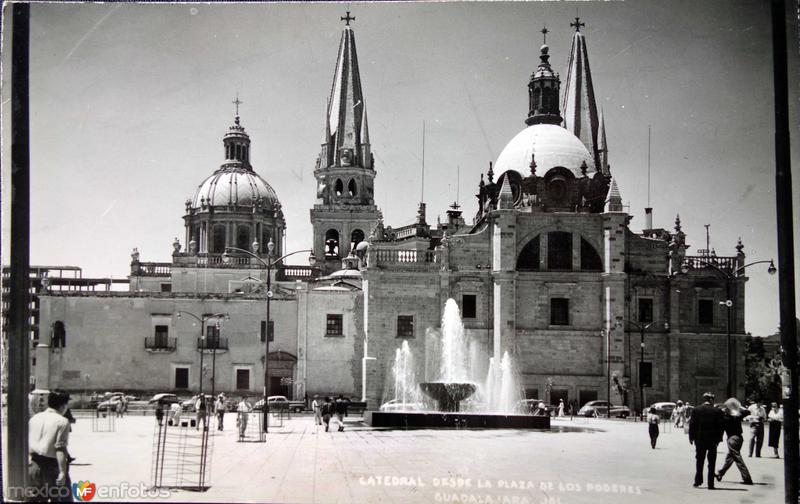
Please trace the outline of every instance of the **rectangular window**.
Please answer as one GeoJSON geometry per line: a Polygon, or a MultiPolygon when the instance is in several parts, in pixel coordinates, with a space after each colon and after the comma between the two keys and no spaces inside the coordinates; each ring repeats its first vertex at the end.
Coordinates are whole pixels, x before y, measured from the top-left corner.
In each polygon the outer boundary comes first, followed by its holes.
{"type": "Polygon", "coordinates": [[[638,303],[638,321],[645,324],[653,322],[653,299],[649,298],[639,298],[638,303]]]}
{"type": "Polygon", "coordinates": [[[210,349],[219,348],[220,331],[220,327],[215,324],[206,326],[206,343],[205,348],[210,349]]]}
{"type": "Polygon", "coordinates": [[[172,292],[172,287],[171,283],[162,283],[160,284],[161,292],[162,292],[169,293],[167,292],[172,292]]]}
{"type": "Polygon", "coordinates": [[[155,342],[155,348],[164,348],[168,346],[168,341],[169,327],[166,325],[156,325],[154,330],[155,342]]]}
{"type": "MultiPolygon", "coordinates": [[[[267,321],[261,321],[260,332],[260,340],[262,343],[265,342],[265,338],[267,334],[267,321]]],[[[269,340],[270,342],[274,341],[274,321],[269,321],[269,340]]]]}
{"type": "Polygon", "coordinates": [[[563,298],[551,298],[550,325],[569,325],[569,299],[563,298]]]}
{"type": "Polygon", "coordinates": [[[538,388],[526,388],[525,391],[525,399],[533,400],[537,400],[539,399],[538,388]]]}
{"type": "Polygon", "coordinates": [[[414,338],[414,317],[411,315],[399,315],[397,318],[397,337],[402,338],[414,338]]]}
{"type": "Polygon", "coordinates": [[[250,390],[250,373],[249,369],[236,369],[236,390],[250,390]]]}
{"type": "Polygon", "coordinates": [[[698,323],[702,325],[713,325],[714,321],[714,315],[713,311],[714,305],[713,300],[707,299],[699,299],[698,302],[698,323]]]}
{"type": "Polygon", "coordinates": [[[175,367],[175,389],[189,389],[189,367],[175,367]]]}
{"type": "Polygon", "coordinates": [[[547,234],[548,243],[547,244],[548,269],[553,270],[572,270],[572,234],[567,232],[562,232],[551,232],[547,234]]]}
{"type": "Polygon", "coordinates": [[[326,325],[326,336],[343,336],[343,315],[339,314],[327,314],[326,325]]]}
{"type": "Polygon", "coordinates": [[[467,318],[472,319],[476,318],[477,310],[477,296],[473,294],[464,294],[462,297],[462,318],[467,318]]]}

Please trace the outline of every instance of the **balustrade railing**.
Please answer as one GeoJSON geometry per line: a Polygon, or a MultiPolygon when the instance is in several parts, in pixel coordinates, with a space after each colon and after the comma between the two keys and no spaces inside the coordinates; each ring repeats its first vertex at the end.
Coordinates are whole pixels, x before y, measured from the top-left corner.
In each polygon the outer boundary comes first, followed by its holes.
{"type": "Polygon", "coordinates": [[[156,262],[139,262],[132,264],[132,269],[131,274],[134,276],[170,276],[172,263],[156,262]]]}
{"type": "Polygon", "coordinates": [[[737,257],[703,256],[686,256],[683,262],[686,267],[693,269],[711,268],[716,267],[728,273],[734,272],[738,266],[737,257]]]}
{"type": "Polygon", "coordinates": [[[171,351],[176,349],[177,343],[177,338],[173,337],[161,337],[157,336],[155,337],[145,337],[145,349],[149,350],[164,351],[171,351]]]}
{"type": "Polygon", "coordinates": [[[438,256],[436,251],[426,250],[422,251],[414,250],[390,249],[379,249],[375,251],[378,265],[398,264],[401,265],[405,264],[410,265],[414,264],[425,265],[434,264],[438,262],[438,256]]]}

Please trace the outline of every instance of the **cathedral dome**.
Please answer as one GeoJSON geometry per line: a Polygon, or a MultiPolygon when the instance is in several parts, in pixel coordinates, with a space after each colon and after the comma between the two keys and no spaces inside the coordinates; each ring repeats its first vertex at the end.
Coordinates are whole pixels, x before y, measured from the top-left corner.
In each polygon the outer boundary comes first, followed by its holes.
{"type": "Polygon", "coordinates": [[[509,142],[498,157],[494,169],[497,173],[503,173],[508,170],[514,170],[520,173],[526,173],[530,171],[532,154],[535,160],[537,175],[543,175],[553,167],[560,166],[567,168],[577,177],[582,177],[581,166],[584,161],[587,166],[587,173],[595,172],[595,163],[585,145],[572,133],[560,126],[551,124],[535,124],[524,129],[509,142]]]}
{"type": "Polygon", "coordinates": [[[215,172],[201,183],[192,200],[192,208],[199,209],[211,206],[217,207],[224,206],[252,206],[258,204],[263,208],[276,209],[280,207],[276,193],[266,181],[253,171],[240,166],[225,166],[215,172]]]}

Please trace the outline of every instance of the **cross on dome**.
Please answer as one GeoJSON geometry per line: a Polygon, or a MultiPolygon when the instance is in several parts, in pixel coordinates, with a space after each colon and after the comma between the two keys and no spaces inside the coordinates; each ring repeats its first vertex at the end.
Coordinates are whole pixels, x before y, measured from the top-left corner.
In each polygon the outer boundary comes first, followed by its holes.
{"type": "Polygon", "coordinates": [[[546,44],[546,36],[549,31],[546,27],[546,24],[541,31],[541,32],[543,35],[543,44],[547,45],[546,44]]]}
{"type": "Polygon", "coordinates": [[[238,92],[237,92],[235,100],[231,103],[235,104],[236,110],[236,116],[238,120],[239,114],[239,105],[243,103],[238,97],[238,92]]]}
{"type": "Polygon", "coordinates": [[[575,22],[573,23],[572,21],[570,24],[571,27],[575,27],[576,29],[576,31],[580,31],[581,26],[585,26],[585,23],[581,22],[579,17],[575,17],[575,22]]]}
{"type": "Polygon", "coordinates": [[[348,26],[350,25],[350,21],[354,21],[356,19],[354,16],[350,16],[350,11],[347,11],[345,17],[341,17],[340,19],[344,21],[346,21],[346,26],[348,26]]]}

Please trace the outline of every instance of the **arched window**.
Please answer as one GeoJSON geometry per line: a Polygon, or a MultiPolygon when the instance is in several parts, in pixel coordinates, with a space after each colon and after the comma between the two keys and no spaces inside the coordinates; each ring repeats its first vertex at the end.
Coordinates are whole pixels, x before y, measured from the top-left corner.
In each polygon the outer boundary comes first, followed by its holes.
{"type": "Polygon", "coordinates": [[[516,269],[519,271],[538,271],[540,268],[540,236],[537,236],[529,241],[521,251],[518,257],[516,269]]]}
{"type": "Polygon", "coordinates": [[[334,257],[339,257],[340,252],[339,243],[339,232],[334,229],[329,229],[325,235],[325,257],[333,258],[334,257]]]}
{"type": "Polygon", "coordinates": [[[237,228],[237,234],[236,247],[246,250],[250,250],[251,246],[250,231],[250,227],[245,225],[239,225],[237,228]]]}
{"type": "Polygon", "coordinates": [[[212,246],[210,252],[215,253],[223,253],[225,249],[226,245],[226,230],[224,225],[217,225],[213,227],[212,240],[212,246]]]}
{"type": "Polygon", "coordinates": [[[350,179],[350,180],[348,184],[348,192],[350,197],[353,197],[357,195],[357,185],[354,179],[350,179]]]}
{"type": "Polygon", "coordinates": [[[56,321],[53,325],[53,332],[51,340],[51,348],[61,348],[65,347],[66,338],[65,327],[63,321],[56,321]]]}
{"type": "Polygon", "coordinates": [[[581,238],[581,271],[602,271],[603,267],[601,259],[595,248],[587,241],[583,238],[581,238]]]}
{"type": "Polygon", "coordinates": [[[340,196],[342,195],[344,190],[344,186],[342,181],[341,179],[337,179],[335,185],[335,192],[336,196],[340,196]]]}
{"type": "Polygon", "coordinates": [[[532,109],[533,111],[537,111],[541,110],[541,91],[539,87],[535,87],[533,91],[533,100],[532,109]]]}
{"type": "Polygon", "coordinates": [[[548,257],[548,270],[572,270],[572,234],[568,232],[563,232],[557,231],[548,233],[547,253],[548,257]]]}
{"type": "Polygon", "coordinates": [[[357,245],[364,240],[364,232],[359,229],[354,229],[351,234],[351,250],[354,250],[357,245]]]}

